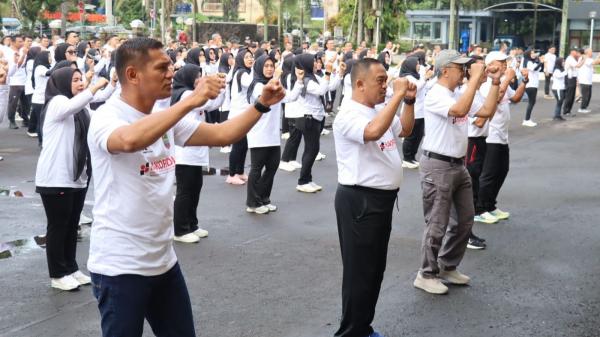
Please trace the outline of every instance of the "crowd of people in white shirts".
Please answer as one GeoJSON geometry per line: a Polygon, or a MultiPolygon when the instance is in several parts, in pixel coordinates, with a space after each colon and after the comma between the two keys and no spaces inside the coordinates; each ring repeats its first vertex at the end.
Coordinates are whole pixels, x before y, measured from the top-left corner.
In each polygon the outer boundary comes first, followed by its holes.
{"type": "MultiPolygon", "coordinates": [[[[150,38],[123,40],[110,36],[105,46],[80,40],[75,32],[67,32],[64,41],[32,40],[16,35],[0,51],[0,95],[12,129],[18,128],[16,117],[18,111],[29,136],[38,138],[41,149],[36,172],[36,190],[41,196],[48,221],[46,250],[51,287],[69,291],[94,282],[94,294],[99,300],[104,335],[139,335],[139,320],[122,322],[140,308],[110,292],[102,283],[124,286],[138,284],[123,275],[162,276],[184,284],[171,241],[194,243],[209,234],[198,226],[197,209],[203,182],[203,168],[210,165],[209,146],[221,146],[221,152],[229,154],[228,185],[246,185],[246,212],[264,215],[279,210],[271,196],[277,169],[299,173],[296,191],[313,194],[324,189],[313,180],[314,162],[325,157],[320,151],[320,136],[326,135],[325,120],[332,116],[339,184],[335,204],[344,267],[342,322],[336,336],[381,336],[370,327],[385,266],[393,203],[402,179],[402,168],[420,169],[425,223],[422,262],[413,286],[435,295],[449,291],[442,281],[458,284],[470,283],[470,278],[457,270],[466,248],[485,249],[486,242],[471,231],[474,222],[495,223],[511,216],[497,206],[497,198],[509,169],[509,125],[511,104],[518,103],[525,94],[529,97],[524,126],[536,126],[531,119],[541,72],[552,79],[552,91],[557,101],[555,121],[570,115],[577,82],[583,95],[580,113],[589,112],[592,67],[598,63],[587,49],[582,57],[576,47],[565,61],[554,57],[554,48],[542,57],[528,49],[521,64],[517,52],[494,51],[482,56],[480,49],[467,58],[451,50],[434,49],[431,54],[418,44],[397,69],[391,66],[395,48],[390,42],[380,54],[373,48],[336,47],[334,40],[327,40],[322,51],[306,46],[294,49],[288,41],[281,51],[275,43],[247,41],[242,47],[235,40],[224,44],[220,35],[215,33],[205,47],[165,46],[150,38]],[[81,272],[75,259],[78,223],[93,175],[95,202],[88,266],[92,277],[81,272]],[[123,320],[113,318],[114,303],[124,304],[123,320]],[[116,298],[112,304],[102,303],[104,292],[116,298]],[[245,174],[246,153],[250,151],[250,172],[245,174]],[[299,161],[297,152],[303,138],[305,149],[299,161]],[[402,160],[395,143],[402,136],[402,160]],[[129,211],[121,208],[125,199],[130,204],[129,211]],[[135,209],[145,209],[145,215],[134,214],[135,209]],[[361,243],[356,232],[368,239],[361,243]],[[421,146],[422,158],[415,158],[421,146]],[[366,230],[360,223],[373,225],[366,230]]],[[[173,295],[183,300],[184,316],[191,315],[187,290],[173,295]]],[[[166,311],[146,320],[160,327],[166,311]]],[[[187,320],[178,327],[193,335],[187,320]]]]}

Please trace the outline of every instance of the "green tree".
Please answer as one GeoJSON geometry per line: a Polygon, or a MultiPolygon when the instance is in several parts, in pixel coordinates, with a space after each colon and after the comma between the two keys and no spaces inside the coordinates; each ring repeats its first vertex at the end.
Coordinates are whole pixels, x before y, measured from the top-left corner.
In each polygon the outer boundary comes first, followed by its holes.
{"type": "Polygon", "coordinates": [[[239,8],[240,0],[222,0],[223,12],[223,17],[224,21],[235,22],[239,21],[239,8]]]}
{"type": "Polygon", "coordinates": [[[26,28],[26,30],[31,32],[35,30],[35,26],[38,21],[44,21],[42,18],[42,14],[44,10],[54,11],[58,9],[62,1],[60,0],[20,0],[16,2],[16,4],[18,9],[23,20],[23,24],[26,28]]]}
{"type": "Polygon", "coordinates": [[[143,21],[144,15],[142,6],[142,2],[139,0],[120,0],[114,2],[113,12],[117,14],[118,13],[120,23],[129,29],[130,22],[136,19],[142,19],[143,21]]]}

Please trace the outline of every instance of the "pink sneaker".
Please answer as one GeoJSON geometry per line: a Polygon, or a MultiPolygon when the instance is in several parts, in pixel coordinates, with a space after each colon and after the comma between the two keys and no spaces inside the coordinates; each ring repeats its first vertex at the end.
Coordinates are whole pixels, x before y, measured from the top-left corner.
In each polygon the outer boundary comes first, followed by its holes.
{"type": "Polygon", "coordinates": [[[234,185],[241,185],[245,184],[245,181],[241,180],[238,175],[235,176],[228,176],[226,180],[226,183],[234,185]]]}
{"type": "Polygon", "coordinates": [[[248,176],[244,174],[240,174],[242,175],[237,175],[240,179],[246,182],[248,181],[248,176]]]}

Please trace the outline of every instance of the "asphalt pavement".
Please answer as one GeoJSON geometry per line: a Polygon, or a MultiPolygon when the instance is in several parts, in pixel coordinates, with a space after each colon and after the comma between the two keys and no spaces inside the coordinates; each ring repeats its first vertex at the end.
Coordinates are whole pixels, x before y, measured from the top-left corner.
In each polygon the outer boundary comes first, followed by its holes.
{"type": "MultiPolygon", "coordinates": [[[[447,337],[492,336],[504,337],[541,336],[600,337],[600,174],[600,85],[595,85],[590,114],[580,114],[566,122],[552,122],[554,102],[539,97],[532,118],[540,124],[534,128],[521,127],[526,102],[512,107],[510,172],[499,196],[499,207],[512,213],[510,219],[493,225],[475,224],[475,234],[487,239],[488,249],[481,251],[468,251],[459,269],[473,278],[470,287],[451,287],[448,295],[435,297],[412,287],[420,259],[420,242],[424,225],[418,171],[405,169],[389,247],[387,268],[373,326],[388,337],[409,336],[447,337]]],[[[225,177],[217,174],[205,177],[198,211],[200,223],[210,234],[198,244],[174,244],[190,293],[198,336],[265,337],[331,337],[338,326],[341,308],[341,261],[333,203],[337,175],[332,134],[321,138],[321,149],[328,157],[314,166],[313,179],[325,189],[314,196],[295,191],[298,173],[277,172],[272,200],[280,209],[268,215],[250,215],[245,212],[246,187],[225,185],[225,177]]],[[[0,196],[0,336],[100,336],[99,314],[89,286],[73,293],[50,289],[44,251],[37,236],[45,233],[45,217],[39,196],[35,194],[33,182],[38,153],[37,142],[27,137],[24,129],[8,130],[6,120],[0,127],[0,185],[11,191],[21,191],[24,198],[0,196]]],[[[88,228],[84,227],[82,239],[78,247],[78,260],[84,272],[89,248],[88,228]]],[[[227,156],[211,149],[211,166],[220,169],[227,167],[227,156]]],[[[90,190],[84,213],[90,215],[94,199],[90,190]]],[[[144,336],[153,336],[150,328],[146,326],[144,336]]]]}

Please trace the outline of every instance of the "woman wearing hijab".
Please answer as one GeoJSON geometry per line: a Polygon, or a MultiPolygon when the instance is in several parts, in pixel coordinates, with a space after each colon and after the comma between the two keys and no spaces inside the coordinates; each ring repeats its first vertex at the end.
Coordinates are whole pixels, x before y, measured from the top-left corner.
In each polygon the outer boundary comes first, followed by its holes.
{"type": "Polygon", "coordinates": [[[41,52],[41,47],[31,47],[28,52],[26,58],[26,63],[25,67],[26,73],[25,90],[24,88],[25,98],[28,105],[23,107],[23,110],[28,117],[30,117],[28,123],[27,127],[28,127],[27,135],[32,138],[37,136],[35,130],[37,126],[37,120],[32,121],[31,111],[32,97],[34,90],[32,83],[33,71],[35,59],[37,55],[41,52]]]}
{"type": "Polygon", "coordinates": [[[416,101],[414,105],[414,114],[415,120],[411,135],[405,138],[402,145],[403,157],[403,162],[402,166],[406,168],[415,169],[419,167],[419,163],[416,159],[416,156],[419,146],[424,135],[424,103],[426,91],[426,79],[421,75],[420,70],[421,66],[418,57],[410,56],[404,60],[401,66],[399,77],[406,77],[408,81],[416,85],[417,89],[416,101]]]}
{"type": "Polygon", "coordinates": [[[567,72],[564,68],[564,58],[560,57],[556,59],[555,64],[554,71],[552,75],[552,91],[555,98],[557,102],[556,105],[553,118],[554,121],[565,121],[561,114],[562,107],[565,97],[565,77],[567,76],[567,72]]]}
{"type": "Polygon", "coordinates": [[[331,64],[327,64],[325,71],[324,77],[320,78],[314,74],[315,64],[315,56],[310,54],[303,54],[297,56],[295,60],[296,67],[304,71],[304,75],[303,79],[304,87],[298,100],[298,108],[303,117],[297,121],[297,127],[302,133],[305,143],[304,152],[302,158],[302,165],[298,182],[296,189],[301,192],[312,193],[322,190],[322,187],[312,181],[312,167],[319,152],[320,144],[321,123],[325,117],[325,110],[321,98],[327,91],[334,90],[339,82],[339,78],[336,76],[331,80],[331,75],[332,68],[331,64]]]}
{"type": "Polygon", "coordinates": [[[187,64],[191,64],[199,66],[201,66],[200,59],[200,57],[204,55],[204,50],[198,47],[189,50],[186,57],[185,62],[187,64]]]}
{"type": "Polygon", "coordinates": [[[90,119],[88,107],[96,92],[107,85],[109,81],[103,80],[85,90],[81,72],[70,67],[65,67],[53,71],[48,81],[45,94],[44,121],[43,127],[44,135],[43,144],[36,170],[36,192],[40,193],[47,219],[46,251],[51,287],[63,290],[72,290],[90,282],[90,278],[79,270],[76,260],[77,230],[81,211],[83,207],[91,172],[87,142],[87,132],[90,119]]]}
{"type": "MultiPolygon", "coordinates": [[[[39,121],[41,112],[45,102],[45,92],[49,74],[47,74],[51,67],[51,56],[49,51],[41,51],[35,58],[32,68],[31,81],[33,89],[33,93],[31,98],[32,106],[29,125],[28,128],[28,135],[33,136],[39,136],[39,121]]],[[[41,137],[38,141],[41,147],[41,137]]]]}
{"type": "MultiPolygon", "coordinates": [[[[235,118],[239,114],[246,110],[249,105],[247,98],[247,92],[249,87],[253,80],[251,73],[251,69],[254,62],[254,55],[247,49],[243,49],[238,52],[235,59],[235,66],[233,72],[233,76],[229,86],[231,97],[231,103],[229,115],[229,119],[235,118]]],[[[244,166],[248,147],[247,142],[247,137],[245,137],[233,145],[229,157],[229,175],[226,180],[227,183],[235,185],[241,185],[245,184],[248,178],[244,173],[244,166]]]]}
{"type": "Polygon", "coordinates": [[[389,71],[391,63],[391,57],[389,52],[388,51],[384,51],[380,53],[377,59],[384,67],[386,71],[389,71]]]}
{"type": "Polygon", "coordinates": [[[205,51],[206,61],[204,65],[200,64],[203,68],[203,73],[208,76],[208,75],[212,75],[217,73],[218,71],[219,61],[218,56],[218,52],[217,48],[206,48],[205,51]]]}
{"type": "MultiPolygon", "coordinates": [[[[293,64],[293,54],[288,54],[284,59],[281,65],[282,72],[281,77],[281,82],[283,86],[287,89],[286,83],[286,79],[293,70],[294,69],[293,64]]],[[[287,140],[290,135],[290,130],[289,119],[285,117],[286,104],[283,104],[282,106],[284,113],[282,120],[282,128],[281,126],[282,134],[282,139],[287,140]]]]}
{"type": "MultiPolygon", "coordinates": [[[[226,86],[225,95],[223,103],[220,108],[219,119],[219,123],[222,123],[228,120],[229,113],[231,105],[231,92],[230,94],[231,84],[230,86],[233,76],[233,68],[235,64],[235,60],[234,56],[230,53],[223,53],[220,58],[218,72],[226,74],[226,86]]],[[[220,151],[222,153],[231,153],[231,146],[223,146],[220,151]]]]}
{"type": "Polygon", "coordinates": [[[85,74],[86,71],[85,66],[85,60],[87,52],[89,48],[89,45],[87,41],[82,41],[77,45],[76,49],[77,61],[78,70],[79,69],[85,74]]]}
{"type": "MultiPolygon", "coordinates": [[[[195,146],[183,147],[175,146],[177,191],[174,203],[174,216],[173,220],[175,236],[174,240],[179,242],[188,243],[198,242],[200,238],[208,236],[208,231],[198,227],[197,210],[200,194],[203,183],[203,166],[209,166],[209,146],[195,146]]],[[[170,103],[172,106],[192,93],[202,75],[202,68],[192,64],[187,64],[176,73],[173,79],[173,89],[170,103]]],[[[196,122],[205,122],[206,111],[218,108],[226,95],[223,91],[216,99],[207,101],[204,106],[193,109],[184,118],[196,122]]]]}
{"type": "MultiPolygon", "coordinates": [[[[287,119],[289,128],[289,136],[284,147],[279,166],[279,169],[289,172],[293,172],[303,166],[297,161],[296,161],[298,149],[302,139],[302,132],[298,129],[297,124],[300,119],[304,117],[302,109],[298,107],[299,103],[297,98],[296,100],[291,100],[284,104],[284,111],[285,119],[287,119]]],[[[304,85],[303,81],[298,81],[298,73],[304,74],[302,73],[304,72],[295,66],[295,60],[296,56],[292,56],[284,61],[282,77],[281,78],[282,86],[287,90],[292,90],[301,83],[304,85]]]]}
{"type": "MultiPolygon", "coordinates": [[[[270,197],[272,189],[274,177],[277,170],[281,151],[280,147],[281,141],[279,127],[281,115],[281,102],[270,106],[271,111],[260,118],[247,135],[251,158],[251,168],[248,180],[247,192],[246,211],[250,213],[264,214],[276,211],[277,207],[271,203],[270,197]]],[[[273,77],[275,70],[275,65],[272,59],[266,54],[258,58],[253,65],[253,80],[248,88],[247,99],[249,104],[254,104],[261,94],[263,88],[273,77]]],[[[287,91],[284,101],[296,100],[303,88],[303,84],[297,84],[293,90],[287,91]]]]}
{"type": "Polygon", "coordinates": [[[528,49],[524,54],[523,69],[527,69],[529,72],[528,76],[529,80],[526,86],[526,92],[528,99],[528,104],[526,110],[525,118],[521,125],[531,127],[537,126],[537,123],[531,120],[532,110],[536,103],[537,94],[539,83],[539,74],[543,71],[544,63],[540,61],[539,56],[535,51],[528,49]]]}
{"type": "Polygon", "coordinates": [[[351,99],[352,97],[352,93],[351,72],[353,67],[357,60],[351,59],[349,59],[349,60],[345,62],[346,66],[346,69],[342,78],[343,85],[342,94],[342,103],[339,105],[343,105],[346,101],[351,99]]]}
{"type": "Polygon", "coordinates": [[[64,60],[71,61],[76,61],[77,59],[77,52],[75,47],[69,44],[65,43],[62,43],[57,45],[55,50],[54,57],[56,63],[57,63],[64,60]]]}

